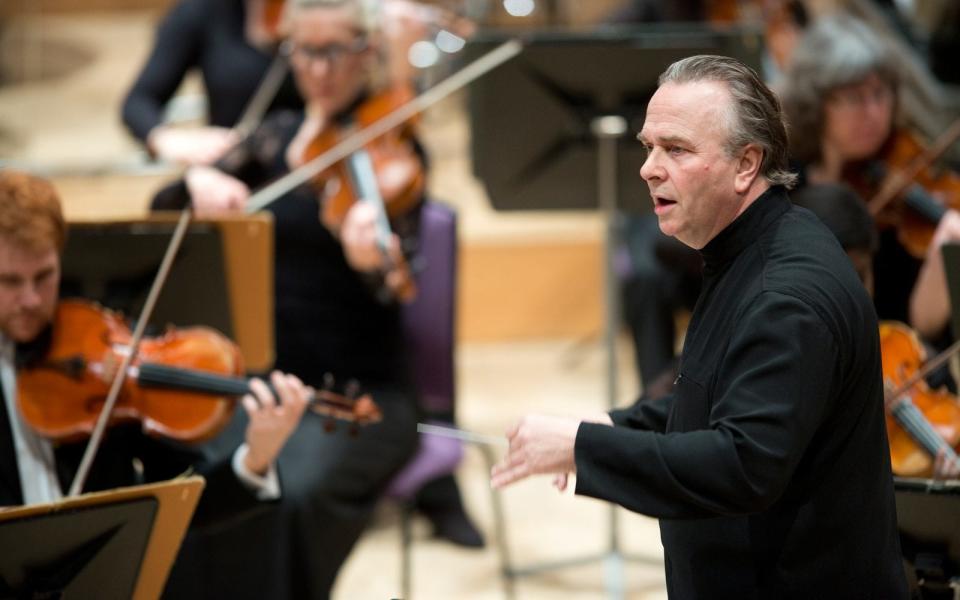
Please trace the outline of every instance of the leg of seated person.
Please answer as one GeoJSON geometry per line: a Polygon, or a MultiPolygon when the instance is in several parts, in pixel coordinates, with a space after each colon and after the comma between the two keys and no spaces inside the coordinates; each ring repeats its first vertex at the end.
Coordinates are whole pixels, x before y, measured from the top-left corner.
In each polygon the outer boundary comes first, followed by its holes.
{"type": "Polygon", "coordinates": [[[430,481],[418,492],[415,501],[415,507],[429,519],[433,527],[434,535],[465,547],[479,548],[484,546],[483,536],[467,515],[455,477],[449,474],[430,481]]]}
{"type": "Polygon", "coordinates": [[[384,413],[382,422],[363,427],[353,436],[342,423],[332,432],[326,431],[326,419],[308,413],[281,453],[278,466],[283,496],[268,516],[241,523],[227,531],[218,532],[204,540],[205,559],[211,572],[206,590],[207,598],[239,598],[268,597],[272,599],[327,599],[339,570],[370,520],[375,507],[391,477],[410,459],[416,447],[416,412],[412,400],[396,389],[368,389],[384,413]],[[268,586],[273,586],[265,594],[257,595],[268,586]]]}
{"type": "Polygon", "coordinates": [[[663,236],[653,215],[629,217],[625,241],[630,253],[631,267],[630,273],[623,285],[623,315],[633,337],[637,369],[643,382],[650,382],[658,374],[668,367],[674,354],[676,332],[673,312],[678,303],[674,293],[677,287],[678,276],[665,267],[656,254],[656,244],[663,236]]]}

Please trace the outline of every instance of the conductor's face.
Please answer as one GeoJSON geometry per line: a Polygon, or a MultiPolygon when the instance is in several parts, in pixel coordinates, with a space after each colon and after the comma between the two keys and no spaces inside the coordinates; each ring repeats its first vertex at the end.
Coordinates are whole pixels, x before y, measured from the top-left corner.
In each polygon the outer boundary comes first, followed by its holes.
{"type": "Polygon", "coordinates": [[[700,249],[735,219],[742,209],[741,157],[727,155],[724,145],[728,138],[731,98],[725,83],[710,81],[679,84],[667,83],[660,87],[649,102],[644,126],[638,137],[647,149],[647,157],[640,170],[641,177],[647,182],[661,230],[693,248],[700,249]]]}
{"type": "Polygon", "coordinates": [[[47,249],[35,250],[22,247],[0,236],[0,333],[17,342],[28,342],[34,339],[52,319],[56,306],[60,276],[60,263],[58,253],[52,245],[47,249]]]}

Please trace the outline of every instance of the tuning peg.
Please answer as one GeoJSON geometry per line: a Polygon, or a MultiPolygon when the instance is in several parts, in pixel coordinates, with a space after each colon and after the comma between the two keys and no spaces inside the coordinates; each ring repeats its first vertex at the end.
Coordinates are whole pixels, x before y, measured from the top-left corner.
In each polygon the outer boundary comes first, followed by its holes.
{"type": "Polygon", "coordinates": [[[350,424],[350,426],[348,430],[348,434],[352,437],[357,437],[359,433],[359,428],[358,424],[355,422],[350,424]]]}
{"type": "Polygon", "coordinates": [[[360,389],[360,385],[358,381],[354,379],[350,379],[346,384],[344,390],[344,395],[351,400],[355,400],[359,394],[360,389]]]}
{"type": "Polygon", "coordinates": [[[331,391],[335,384],[335,379],[332,373],[326,372],[323,376],[323,389],[327,391],[331,391]]]}
{"type": "Polygon", "coordinates": [[[336,421],[332,417],[328,417],[324,422],[324,430],[327,434],[333,432],[336,428],[336,421]]]}

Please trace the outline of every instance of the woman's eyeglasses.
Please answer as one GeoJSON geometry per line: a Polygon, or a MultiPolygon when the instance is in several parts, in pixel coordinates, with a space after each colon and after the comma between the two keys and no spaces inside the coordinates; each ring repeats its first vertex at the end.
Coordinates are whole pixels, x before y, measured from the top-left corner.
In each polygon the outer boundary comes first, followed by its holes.
{"type": "Polygon", "coordinates": [[[346,56],[359,54],[369,47],[367,37],[359,36],[352,42],[346,45],[337,43],[320,46],[297,44],[289,40],[282,44],[280,50],[282,54],[295,61],[300,61],[307,66],[315,61],[325,61],[332,69],[341,63],[346,56]]]}

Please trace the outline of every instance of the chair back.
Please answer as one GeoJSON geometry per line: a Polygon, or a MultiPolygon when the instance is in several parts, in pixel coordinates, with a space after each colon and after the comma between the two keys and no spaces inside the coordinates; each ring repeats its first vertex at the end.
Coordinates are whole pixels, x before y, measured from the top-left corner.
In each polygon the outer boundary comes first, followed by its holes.
{"type": "Polygon", "coordinates": [[[456,214],[451,208],[434,202],[426,202],[421,213],[419,252],[416,259],[418,294],[414,301],[404,306],[402,318],[407,347],[410,353],[412,376],[420,396],[421,407],[428,414],[452,419],[455,396],[454,354],[455,346],[455,312],[457,281],[457,241],[456,214]]]}

